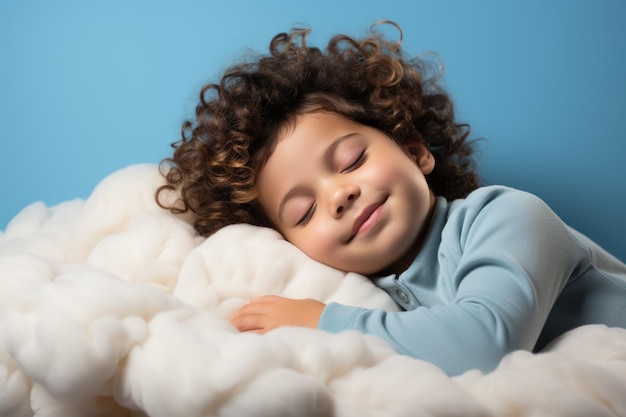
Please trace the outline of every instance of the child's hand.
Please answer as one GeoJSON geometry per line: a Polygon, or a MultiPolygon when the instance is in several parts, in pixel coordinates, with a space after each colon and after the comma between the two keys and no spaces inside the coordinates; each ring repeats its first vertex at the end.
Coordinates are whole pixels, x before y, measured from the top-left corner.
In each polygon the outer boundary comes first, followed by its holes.
{"type": "Polygon", "coordinates": [[[275,328],[282,326],[295,326],[316,328],[325,305],[317,300],[307,299],[295,300],[271,295],[254,298],[229,317],[231,324],[240,331],[252,331],[258,333],[264,333],[275,328]]]}

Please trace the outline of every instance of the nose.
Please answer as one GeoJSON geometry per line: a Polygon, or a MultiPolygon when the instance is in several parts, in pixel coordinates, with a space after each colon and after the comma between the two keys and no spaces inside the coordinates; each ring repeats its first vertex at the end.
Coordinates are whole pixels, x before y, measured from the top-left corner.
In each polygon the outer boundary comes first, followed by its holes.
{"type": "Polygon", "coordinates": [[[337,218],[341,217],[346,210],[349,209],[354,202],[360,195],[360,191],[359,187],[353,184],[340,184],[334,189],[332,197],[331,212],[332,215],[337,218]]]}

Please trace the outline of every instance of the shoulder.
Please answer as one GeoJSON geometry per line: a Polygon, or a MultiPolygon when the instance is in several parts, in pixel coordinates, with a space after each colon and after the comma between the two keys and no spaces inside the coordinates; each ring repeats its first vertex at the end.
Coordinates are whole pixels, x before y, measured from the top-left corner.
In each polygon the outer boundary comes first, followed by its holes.
{"type": "Polygon", "coordinates": [[[493,219],[504,218],[510,218],[517,215],[535,215],[543,213],[552,216],[552,211],[545,202],[535,195],[527,192],[516,189],[503,186],[485,186],[474,191],[465,198],[451,202],[449,213],[449,218],[462,217],[466,220],[471,219],[487,214],[493,219]]]}
{"type": "Polygon", "coordinates": [[[542,239],[549,235],[558,231],[555,236],[565,236],[566,226],[544,201],[530,193],[503,186],[488,186],[477,189],[464,199],[454,201],[450,205],[446,227],[463,240],[477,238],[482,241],[489,240],[496,236],[500,236],[504,239],[518,239],[523,238],[530,242],[542,239]]]}
{"type": "Polygon", "coordinates": [[[472,192],[465,199],[457,200],[452,205],[483,207],[494,204],[499,205],[519,204],[528,205],[536,205],[547,206],[537,195],[517,189],[498,185],[480,187],[472,192]]]}

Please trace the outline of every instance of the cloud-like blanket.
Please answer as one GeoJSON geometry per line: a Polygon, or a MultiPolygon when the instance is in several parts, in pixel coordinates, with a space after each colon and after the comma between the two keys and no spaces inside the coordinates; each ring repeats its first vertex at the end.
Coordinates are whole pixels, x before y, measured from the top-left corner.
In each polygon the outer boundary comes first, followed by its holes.
{"type": "Polygon", "coordinates": [[[161,209],[154,203],[154,191],[162,181],[155,165],[135,165],[106,177],[86,200],[67,201],[51,208],[37,202],[19,213],[0,236],[0,417],[76,417],[312,416],[626,416],[626,330],[596,326],[581,327],[567,334],[542,353],[512,352],[494,372],[486,375],[473,371],[451,379],[431,364],[396,354],[383,340],[352,331],[334,335],[313,329],[281,328],[264,335],[238,333],[225,318],[253,295],[276,294],[294,298],[308,297],[369,307],[397,309],[389,297],[360,275],[339,272],[309,259],[272,230],[243,225],[229,226],[208,239],[199,238],[186,220],[161,209]]]}

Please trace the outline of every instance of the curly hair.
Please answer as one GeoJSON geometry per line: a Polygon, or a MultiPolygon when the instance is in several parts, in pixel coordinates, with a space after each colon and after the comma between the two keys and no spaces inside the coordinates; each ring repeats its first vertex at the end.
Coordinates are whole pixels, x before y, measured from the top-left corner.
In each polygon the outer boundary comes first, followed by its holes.
{"type": "Polygon", "coordinates": [[[439,84],[441,69],[439,63],[416,57],[406,59],[401,49],[402,31],[395,23],[385,21],[400,31],[400,40],[392,43],[372,27],[367,37],[358,39],[345,35],[337,35],[330,40],[325,50],[307,45],[308,29],[296,29],[274,36],[269,47],[269,55],[257,55],[251,60],[244,60],[226,70],[218,84],[207,84],[202,88],[195,121],[186,121],[182,127],[182,138],[173,144],[173,157],[162,160],[160,167],[166,182],[156,193],[157,203],[175,213],[192,212],[195,230],[205,237],[230,224],[243,223],[272,227],[259,203],[255,183],[256,175],[272,153],[281,130],[294,124],[298,115],[316,111],[334,112],[359,123],[379,129],[401,145],[415,141],[426,145],[436,159],[435,169],[426,178],[434,193],[450,200],[464,197],[479,186],[479,181],[472,158],[474,144],[468,140],[469,125],[455,122],[452,100],[439,84]],[[165,203],[164,193],[178,192],[179,198],[173,205],[165,203]]]}

